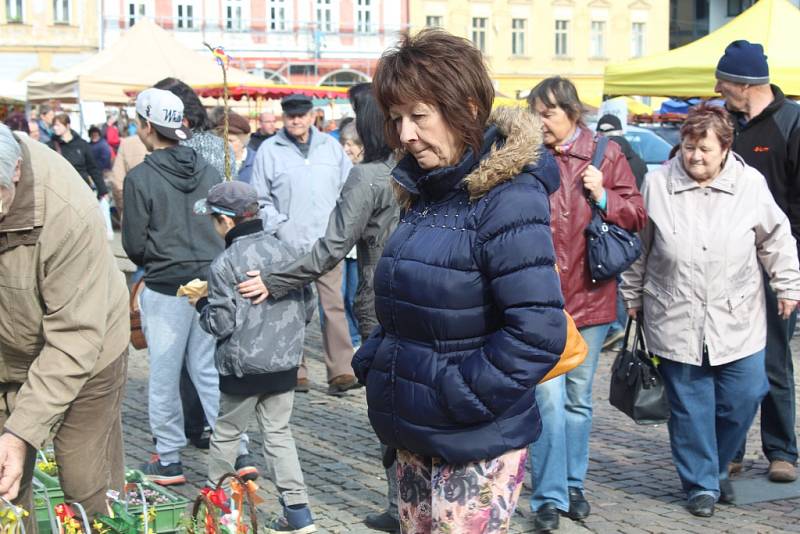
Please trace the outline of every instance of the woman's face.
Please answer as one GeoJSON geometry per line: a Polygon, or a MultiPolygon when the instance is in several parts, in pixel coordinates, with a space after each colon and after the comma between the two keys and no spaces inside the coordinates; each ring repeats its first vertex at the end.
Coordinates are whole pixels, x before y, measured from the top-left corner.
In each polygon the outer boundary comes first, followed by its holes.
{"type": "Polygon", "coordinates": [[[363,146],[351,139],[348,139],[344,142],[343,147],[344,151],[354,165],[363,162],[363,146]]]}
{"type": "Polygon", "coordinates": [[[54,133],[58,136],[62,136],[67,130],[67,127],[59,121],[57,119],[53,124],[53,129],[54,133]]]}
{"type": "Polygon", "coordinates": [[[432,105],[420,102],[391,106],[389,111],[390,117],[404,149],[415,158],[420,167],[424,170],[428,170],[455,165],[461,158],[464,148],[463,142],[447,124],[437,108],[432,105]]]}
{"type": "Polygon", "coordinates": [[[728,150],[722,146],[717,135],[713,130],[709,129],[703,138],[684,137],[681,142],[681,155],[684,167],[690,176],[698,182],[704,182],[715,178],[720,172],[728,150]]]}
{"type": "Polygon", "coordinates": [[[241,139],[239,135],[235,134],[228,134],[228,140],[233,150],[234,154],[236,158],[241,158],[242,153],[245,145],[243,144],[241,139]]]}
{"type": "Polygon", "coordinates": [[[571,120],[567,114],[562,108],[557,106],[552,108],[548,107],[540,100],[536,99],[534,103],[534,111],[541,116],[543,124],[544,144],[549,147],[557,146],[566,142],[574,132],[577,124],[571,120]]]}

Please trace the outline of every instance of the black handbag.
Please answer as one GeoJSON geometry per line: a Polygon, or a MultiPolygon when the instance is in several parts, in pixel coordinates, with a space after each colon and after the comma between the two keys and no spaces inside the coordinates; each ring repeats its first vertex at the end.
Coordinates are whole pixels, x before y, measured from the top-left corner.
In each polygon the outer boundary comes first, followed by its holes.
{"type": "MultiPolygon", "coordinates": [[[[592,218],[585,230],[587,241],[587,261],[593,282],[611,279],[625,271],[641,254],[641,243],[637,235],[618,226],[607,222],[602,219],[599,208],[589,198],[589,203],[592,210],[592,218]]],[[[599,169],[602,162],[604,152],[609,140],[601,135],[596,142],[592,165],[599,169]]]]}
{"type": "Polygon", "coordinates": [[[649,425],[666,423],[669,419],[670,409],[667,394],[662,377],[646,347],[641,319],[628,319],[622,349],[616,358],[612,367],[609,400],[612,405],[627,415],[638,424],[649,425]],[[636,329],[632,345],[628,345],[632,323],[636,323],[636,329]]]}

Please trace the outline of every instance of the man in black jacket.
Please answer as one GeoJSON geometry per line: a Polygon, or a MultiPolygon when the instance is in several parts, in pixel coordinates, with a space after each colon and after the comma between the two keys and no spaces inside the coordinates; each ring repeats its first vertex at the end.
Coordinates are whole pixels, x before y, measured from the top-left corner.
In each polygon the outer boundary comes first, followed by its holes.
{"type": "MultiPolygon", "coordinates": [[[[776,202],[788,216],[795,239],[800,243],[800,106],[786,99],[779,87],[769,84],[769,72],[767,59],[760,44],[739,40],[729,44],[717,66],[715,90],[725,98],[727,108],[731,113],[735,128],[733,150],[764,175],[776,202]]],[[[770,462],[768,478],[776,482],[790,482],[797,478],[795,466],[798,454],[795,432],[795,398],[792,356],[789,342],[794,331],[797,317],[796,310],[787,321],[779,318],[776,296],[765,283],[768,327],[766,349],[766,367],[771,389],[761,404],[761,434],[763,451],[770,462]]],[[[738,458],[731,465],[731,472],[740,471],[744,448],[743,443],[738,458]]]]}
{"type": "MultiPolygon", "coordinates": [[[[192,148],[178,144],[190,138],[192,132],[183,126],[183,102],[171,92],[159,89],[149,89],[139,94],[136,101],[138,135],[151,154],[129,172],[124,182],[123,197],[126,211],[122,226],[122,244],[130,259],[144,270],[145,287],[140,298],[143,326],[148,345],[151,372],[149,378],[149,421],[159,457],[140,468],[149,479],[163,485],[185,483],[179,452],[186,444],[179,390],[181,369],[185,360],[189,375],[197,390],[207,420],[213,429],[217,415],[219,402],[218,376],[214,363],[215,339],[200,328],[196,313],[186,298],[177,296],[179,287],[195,279],[206,280],[209,264],[224,250],[224,242],[214,229],[211,219],[194,215],[194,204],[205,199],[210,188],[221,181],[220,174],[192,148]]],[[[243,438],[236,465],[237,469],[254,471],[243,438]]]]}
{"type": "Polygon", "coordinates": [[[629,164],[636,180],[637,188],[641,189],[644,178],[648,170],[646,164],[633,148],[625,137],[621,122],[617,116],[610,114],[606,114],[599,119],[596,128],[597,132],[607,137],[619,145],[629,164]]]}
{"type": "Polygon", "coordinates": [[[248,145],[248,149],[256,153],[263,142],[275,135],[277,130],[276,125],[277,118],[273,113],[267,112],[259,114],[259,128],[252,134],[248,145]]]}

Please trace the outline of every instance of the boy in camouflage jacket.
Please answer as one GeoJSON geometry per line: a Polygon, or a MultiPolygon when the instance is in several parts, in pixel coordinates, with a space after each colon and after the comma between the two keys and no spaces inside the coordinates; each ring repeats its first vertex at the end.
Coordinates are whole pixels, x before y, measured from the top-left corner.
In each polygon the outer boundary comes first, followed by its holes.
{"type": "Polygon", "coordinates": [[[242,472],[241,466],[231,464],[237,457],[240,438],[254,412],[264,440],[264,455],[270,477],[278,488],[284,515],[267,528],[267,532],[290,532],[304,534],[315,531],[303,477],[289,423],[292,410],[298,368],[303,351],[304,329],[314,310],[313,295],[309,287],[290,292],[281,299],[271,299],[255,306],[235,290],[241,274],[265,265],[281,265],[297,258],[291,248],[263,230],[262,220],[258,218],[259,205],[255,188],[243,182],[225,182],[211,188],[206,199],[197,203],[194,212],[211,214],[215,229],[225,238],[226,250],[209,266],[208,295],[196,301],[202,328],[217,338],[215,360],[220,376],[220,410],[211,439],[209,455],[209,481],[214,484],[223,474],[236,470],[245,478],[258,476],[256,471],[242,472]]]}

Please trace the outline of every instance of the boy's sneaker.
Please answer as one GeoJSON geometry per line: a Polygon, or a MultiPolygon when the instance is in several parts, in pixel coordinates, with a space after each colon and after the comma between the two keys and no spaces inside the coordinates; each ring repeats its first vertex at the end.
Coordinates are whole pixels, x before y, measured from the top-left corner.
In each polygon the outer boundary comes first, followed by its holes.
{"type": "Polygon", "coordinates": [[[255,480],[259,477],[259,473],[255,463],[253,455],[249,454],[240,455],[236,458],[235,465],[235,469],[237,474],[246,481],[255,480]]]}
{"type": "Polygon", "coordinates": [[[283,508],[283,516],[268,524],[265,530],[267,534],[277,534],[281,533],[300,534],[307,534],[317,532],[308,504],[295,509],[286,506],[281,499],[280,502],[283,508]]]}
{"type": "Polygon", "coordinates": [[[185,484],[186,479],[183,473],[181,462],[177,462],[166,465],[162,465],[157,456],[141,466],[141,470],[148,480],[163,486],[185,484]]]}

